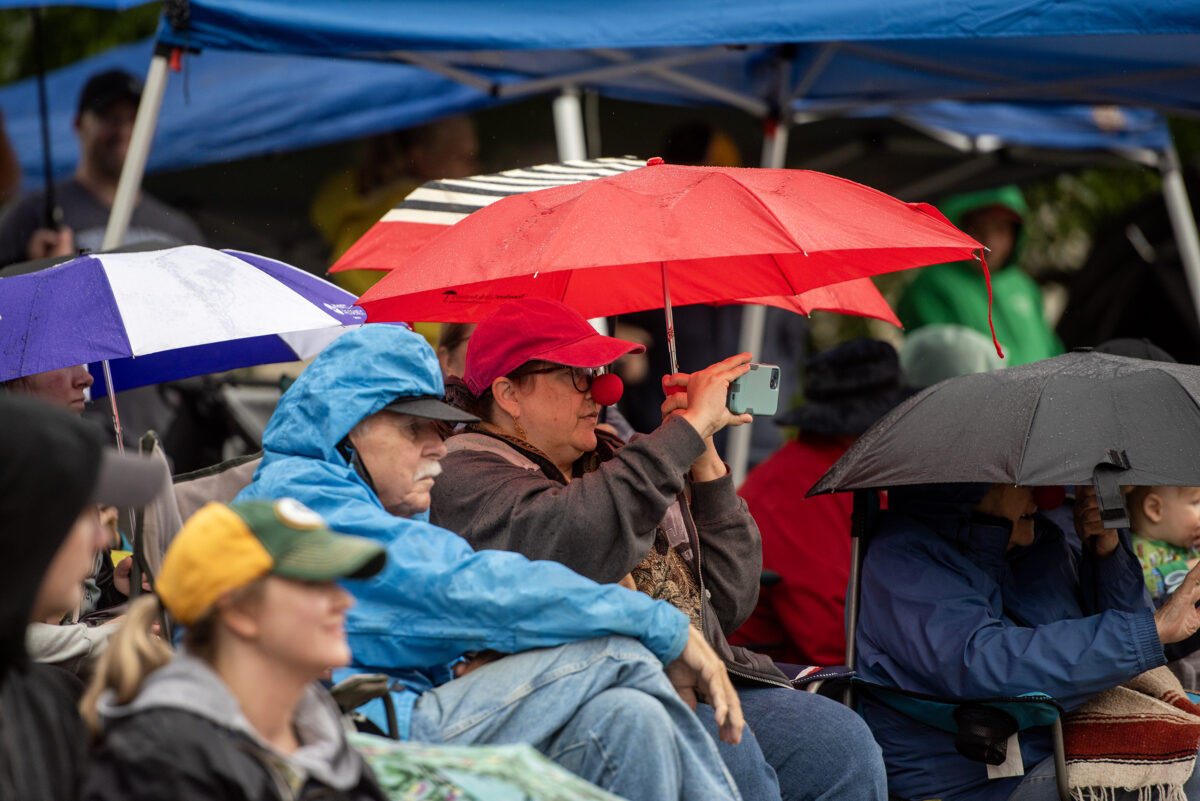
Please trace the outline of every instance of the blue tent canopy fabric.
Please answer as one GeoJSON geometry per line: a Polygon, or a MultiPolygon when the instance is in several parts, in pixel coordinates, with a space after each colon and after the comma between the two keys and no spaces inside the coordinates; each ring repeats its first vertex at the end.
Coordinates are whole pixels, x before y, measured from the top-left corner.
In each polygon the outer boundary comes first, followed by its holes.
{"type": "Polygon", "coordinates": [[[942,130],[998,145],[1009,145],[1060,150],[1095,150],[1099,149],[1164,151],[1171,141],[1164,117],[1151,110],[1111,106],[1010,104],[1006,103],[974,103],[951,101],[933,101],[909,106],[873,106],[858,110],[854,117],[893,117],[919,128],[942,130]]]}
{"type": "Polygon", "coordinates": [[[913,0],[842,0],[836,4],[821,0],[706,0],[660,0],[650,5],[641,0],[611,0],[603,4],[541,0],[499,3],[488,0],[458,0],[451,7],[441,0],[407,0],[401,5],[388,0],[167,0],[162,40],[175,44],[226,49],[353,55],[402,49],[429,50],[552,50],[830,42],[867,42],[1038,37],[1068,34],[1099,35],[1195,34],[1200,27],[1200,8],[1178,0],[1143,0],[1133,3],[1104,0],[1021,0],[960,0],[952,4],[913,0]]]}
{"type": "Polygon", "coordinates": [[[9,9],[29,8],[35,6],[48,7],[57,6],[86,7],[107,10],[121,11],[148,4],[153,0],[0,0],[0,10],[9,9]]]}
{"type": "MultiPolygon", "coordinates": [[[[442,116],[485,108],[503,100],[410,65],[256,53],[202,53],[184,58],[184,74],[169,82],[148,167],[152,172],[187,168],[320,145],[418,124],[442,116]]],[[[902,107],[874,106],[856,112],[862,116],[898,116],[919,126],[957,132],[974,137],[988,135],[1003,143],[1058,149],[1140,149],[1161,151],[1169,139],[1163,117],[1147,110],[1115,109],[1101,115],[1091,106],[1022,106],[993,103],[939,102],[902,107]]],[[[54,174],[60,178],[71,172],[79,155],[71,124],[79,92],[90,74],[117,67],[141,76],[155,47],[149,40],[119,47],[47,75],[54,174]]],[[[34,80],[28,80],[0,89],[0,103],[7,129],[21,162],[26,186],[41,185],[41,145],[34,80]]],[[[632,79],[604,85],[607,95],[652,102],[700,103],[713,101],[664,82],[636,85],[632,79]]],[[[491,73],[499,80],[517,81],[519,73],[491,73]]]]}
{"type": "MultiPolygon", "coordinates": [[[[250,53],[202,53],[184,57],[184,74],[169,81],[149,164],[150,171],[179,169],[314,146],[419,124],[449,114],[473,110],[497,101],[485,94],[413,66],[250,53]]],[[[102,70],[120,68],[142,77],[155,47],[150,40],[118,47],[47,75],[54,175],[67,176],[78,160],[78,144],[71,128],[79,94],[88,77],[102,70]]],[[[31,79],[0,89],[0,103],[8,133],[19,156],[26,186],[40,186],[42,157],[35,81],[31,79]]]]}
{"type": "MultiPolygon", "coordinates": [[[[775,0],[662,0],[653,4],[627,0],[598,4],[571,3],[568,14],[559,0],[530,0],[502,4],[481,0],[459,0],[450,14],[440,0],[416,0],[397,6],[384,0],[170,0],[158,35],[165,44],[194,47],[417,61],[477,78],[479,87],[505,94],[505,81],[491,80],[487,71],[497,69],[537,79],[544,88],[603,69],[633,69],[613,61],[612,50],[624,51],[620,59],[685,73],[783,106],[799,88],[804,100],[834,111],[870,103],[912,103],[940,99],[1047,102],[1117,103],[1193,113],[1200,112],[1200,3],[1154,0],[1131,3],[1112,0],[960,0],[953,4],[911,0],[841,0],[797,0],[782,5],[775,0]]],[[[662,78],[642,72],[638,84],[662,78]]]]}

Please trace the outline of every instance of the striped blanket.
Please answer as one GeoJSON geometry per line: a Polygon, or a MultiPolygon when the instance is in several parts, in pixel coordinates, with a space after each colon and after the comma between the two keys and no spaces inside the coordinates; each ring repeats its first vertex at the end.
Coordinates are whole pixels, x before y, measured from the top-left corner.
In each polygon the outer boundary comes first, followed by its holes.
{"type": "Polygon", "coordinates": [[[1139,801],[1186,801],[1182,786],[1192,773],[1200,743],[1200,708],[1189,700],[1175,676],[1165,667],[1159,667],[1138,676],[1124,684],[1101,693],[1067,716],[1064,722],[1064,742],[1072,797],[1081,801],[1112,801],[1116,789],[1136,790],[1139,801]]]}

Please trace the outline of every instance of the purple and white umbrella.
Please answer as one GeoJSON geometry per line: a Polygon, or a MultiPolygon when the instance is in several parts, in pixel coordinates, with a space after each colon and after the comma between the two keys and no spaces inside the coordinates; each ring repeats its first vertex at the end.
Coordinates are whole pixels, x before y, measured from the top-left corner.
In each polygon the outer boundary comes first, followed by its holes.
{"type": "Polygon", "coordinates": [[[100,378],[105,361],[110,368],[109,392],[241,367],[310,358],[343,332],[364,323],[366,313],[354,306],[355,296],[318,277],[285,263],[247,253],[186,246],[167,250],[87,255],[42,271],[0,279],[0,381],[84,363],[100,378]]]}

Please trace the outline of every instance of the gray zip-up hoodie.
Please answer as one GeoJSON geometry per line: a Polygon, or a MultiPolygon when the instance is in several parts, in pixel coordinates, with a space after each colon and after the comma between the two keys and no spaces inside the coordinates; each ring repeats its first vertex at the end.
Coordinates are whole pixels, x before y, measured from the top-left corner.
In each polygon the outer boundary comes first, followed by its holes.
{"type": "MultiPolygon", "coordinates": [[[[262,784],[247,779],[254,766],[232,764],[249,755],[264,767],[278,796],[283,799],[302,798],[305,788],[314,784],[329,788],[351,798],[374,798],[375,792],[354,792],[365,782],[375,784],[359,755],[347,742],[340,713],[329,694],[316,684],[310,685],[297,708],[293,723],[300,743],[298,751],[285,755],[270,746],[245,718],[236,699],[213,670],[203,661],[182,653],[147,678],[136,698],[126,705],[115,704],[111,690],[102,695],[97,706],[104,733],[100,759],[121,762],[125,756],[136,754],[165,732],[168,738],[154,745],[157,758],[184,773],[191,773],[188,762],[206,757],[190,751],[187,746],[195,736],[214,747],[205,761],[220,765],[227,762],[230,775],[213,777],[212,787],[226,789],[224,780],[239,786],[262,784]],[[119,742],[110,741],[110,735],[119,732],[119,742]],[[129,748],[130,740],[138,740],[140,744],[129,748]]],[[[103,776],[92,775],[85,798],[107,798],[103,776]]],[[[211,765],[195,765],[195,773],[213,769],[211,765]]],[[[178,801],[192,796],[172,795],[178,801]]],[[[134,791],[134,798],[149,797],[134,791]]],[[[246,797],[260,797],[247,790],[246,797]]],[[[148,766],[130,765],[134,770],[148,766]]]]}

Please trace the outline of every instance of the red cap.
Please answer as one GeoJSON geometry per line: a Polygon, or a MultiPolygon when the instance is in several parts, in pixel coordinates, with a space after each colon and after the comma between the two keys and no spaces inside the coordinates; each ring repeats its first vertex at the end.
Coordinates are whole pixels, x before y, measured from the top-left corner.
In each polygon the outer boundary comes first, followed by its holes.
{"type": "Polygon", "coordinates": [[[636,343],[601,335],[577,312],[562,302],[543,298],[526,298],[505,303],[480,322],[470,339],[465,360],[464,380],[473,394],[480,397],[496,378],[506,375],[527,362],[537,360],[577,367],[598,367],[609,364],[624,354],[645,352],[645,347],[636,343]]]}

